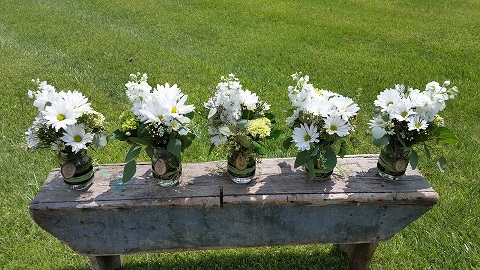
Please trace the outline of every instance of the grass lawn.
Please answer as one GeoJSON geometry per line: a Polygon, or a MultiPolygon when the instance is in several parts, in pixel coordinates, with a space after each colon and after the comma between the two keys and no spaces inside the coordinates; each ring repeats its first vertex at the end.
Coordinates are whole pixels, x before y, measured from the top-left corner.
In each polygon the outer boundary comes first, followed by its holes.
{"type": "MultiPolygon", "coordinates": [[[[136,72],[148,72],[150,84],[176,83],[202,113],[203,103],[211,96],[220,76],[233,73],[240,78],[244,87],[255,92],[272,105],[272,110],[285,132],[289,132],[283,122],[288,107],[287,86],[292,83],[290,75],[298,71],[308,74],[315,86],[334,91],[353,98],[361,107],[355,137],[361,141],[360,145],[350,145],[349,154],[378,153],[367,128],[376,94],[399,83],[422,89],[427,82],[449,80],[461,90],[458,98],[450,101],[442,115],[460,139],[456,146],[438,146],[436,150],[447,157],[449,168],[442,175],[432,160],[421,159],[420,169],[427,180],[439,194],[441,200],[432,210],[390,240],[379,245],[371,265],[371,269],[480,269],[480,189],[478,184],[480,157],[480,2],[476,0],[398,0],[394,1],[364,0],[321,1],[309,0],[241,0],[92,1],[80,0],[3,0],[0,11],[0,218],[0,269],[88,269],[87,260],[74,252],[37,226],[29,216],[28,205],[45,180],[46,174],[59,164],[51,151],[27,151],[23,136],[37,112],[27,94],[27,89],[34,89],[33,79],[46,80],[60,89],[77,89],[89,97],[93,107],[107,116],[107,132],[115,131],[119,114],[129,106],[123,90],[129,74],[136,72]]],[[[348,267],[347,258],[336,247],[329,245],[294,246],[134,255],[125,256],[125,269],[335,269],[348,267]]],[[[198,162],[222,159],[223,155],[217,151],[208,156],[208,138],[201,114],[195,117],[197,139],[184,155],[185,162],[198,162]]],[[[93,156],[99,163],[121,163],[128,146],[119,142],[113,142],[93,156]]],[[[267,157],[293,156],[294,152],[283,151],[279,142],[270,142],[267,157]]]]}

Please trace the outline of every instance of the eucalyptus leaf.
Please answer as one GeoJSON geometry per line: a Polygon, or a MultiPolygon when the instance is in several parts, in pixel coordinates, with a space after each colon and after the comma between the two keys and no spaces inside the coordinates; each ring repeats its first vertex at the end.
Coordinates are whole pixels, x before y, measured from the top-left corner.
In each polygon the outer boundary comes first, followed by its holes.
{"type": "Polygon", "coordinates": [[[228,126],[223,126],[218,129],[221,134],[225,136],[230,136],[234,134],[230,129],[228,126]]]}
{"type": "Polygon", "coordinates": [[[99,148],[100,148],[104,147],[107,143],[108,142],[107,135],[103,133],[96,133],[93,138],[93,143],[99,148]]]}
{"type": "Polygon", "coordinates": [[[305,164],[310,160],[310,155],[308,151],[304,150],[304,151],[299,152],[296,157],[294,164],[294,168],[296,168],[305,164]]]}
{"type": "Polygon", "coordinates": [[[372,135],[373,135],[375,139],[380,139],[386,135],[386,133],[385,129],[378,127],[373,127],[372,130],[372,135]]]}
{"type": "Polygon", "coordinates": [[[236,125],[237,125],[237,127],[243,130],[245,130],[247,127],[249,123],[249,121],[245,119],[242,119],[238,121],[236,125]]]}
{"type": "Polygon", "coordinates": [[[447,162],[444,156],[440,156],[437,160],[437,165],[439,169],[442,173],[444,172],[447,166],[447,162]]]}
{"type": "Polygon", "coordinates": [[[380,147],[389,143],[389,136],[387,135],[384,136],[378,139],[374,139],[373,143],[375,146],[380,147]]]}
{"type": "Polygon", "coordinates": [[[207,117],[208,119],[211,118],[216,114],[217,110],[216,108],[213,108],[209,110],[208,117],[207,117]]]}
{"type": "Polygon", "coordinates": [[[122,179],[122,183],[125,183],[131,180],[135,174],[136,170],[136,161],[134,160],[132,160],[128,162],[124,165],[124,167],[122,179]]]}
{"type": "Polygon", "coordinates": [[[417,152],[413,150],[411,152],[409,161],[412,169],[416,169],[417,167],[419,158],[417,152]]]}
{"type": "Polygon", "coordinates": [[[333,149],[328,148],[325,153],[324,158],[325,156],[325,161],[324,165],[328,170],[332,170],[336,167],[337,161],[337,157],[333,149]]]}
{"type": "Polygon", "coordinates": [[[167,150],[178,158],[180,158],[182,146],[182,142],[178,139],[176,138],[172,138],[174,139],[170,139],[167,145],[167,150]]]}
{"type": "Polygon", "coordinates": [[[125,158],[124,162],[129,162],[136,159],[139,155],[141,151],[142,147],[140,145],[134,144],[133,144],[127,153],[127,154],[125,158]]]}

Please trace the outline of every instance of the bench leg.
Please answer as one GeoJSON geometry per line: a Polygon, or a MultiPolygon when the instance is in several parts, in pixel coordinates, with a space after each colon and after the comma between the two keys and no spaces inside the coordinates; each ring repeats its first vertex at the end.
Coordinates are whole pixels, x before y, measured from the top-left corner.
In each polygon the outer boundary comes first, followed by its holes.
{"type": "Polygon", "coordinates": [[[360,244],[343,244],[339,245],[340,249],[348,254],[349,258],[349,264],[351,270],[367,270],[369,266],[378,243],[362,243],[360,244]]]}
{"type": "Polygon", "coordinates": [[[89,260],[92,270],[117,270],[122,268],[123,259],[123,255],[113,255],[109,256],[87,256],[89,260]]]}

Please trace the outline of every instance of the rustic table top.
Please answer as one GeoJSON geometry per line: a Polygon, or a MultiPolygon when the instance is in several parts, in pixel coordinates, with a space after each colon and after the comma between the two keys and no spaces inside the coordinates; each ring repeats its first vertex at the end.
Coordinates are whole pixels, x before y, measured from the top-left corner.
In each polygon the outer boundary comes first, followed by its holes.
{"type": "Polygon", "coordinates": [[[183,164],[183,169],[180,185],[167,189],[163,189],[155,184],[151,176],[151,163],[137,164],[137,172],[133,179],[126,183],[121,182],[123,164],[100,165],[96,169],[92,187],[85,191],[70,190],[64,185],[59,169],[52,170],[45,183],[31,203],[31,208],[82,208],[109,207],[113,208],[140,207],[151,205],[158,207],[178,205],[188,206],[217,207],[223,204],[249,203],[262,205],[266,203],[283,204],[295,203],[320,205],[337,204],[343,201],[365,203],[373,203],[381,201],[397,204],[417,204],[434,205],[439,197],[417,170],[408,169],[404,177],[397,181],[386,181],[376,174],[377,155],[352,155],[338,160],[337,167],[330,179],[322,181],[309,180],[306,172],[301,168],[293,168],[294,158],[261,159],[255,178],[248,184],[234,184],[225,173],[226,163],[222,161],[183,164]]]}

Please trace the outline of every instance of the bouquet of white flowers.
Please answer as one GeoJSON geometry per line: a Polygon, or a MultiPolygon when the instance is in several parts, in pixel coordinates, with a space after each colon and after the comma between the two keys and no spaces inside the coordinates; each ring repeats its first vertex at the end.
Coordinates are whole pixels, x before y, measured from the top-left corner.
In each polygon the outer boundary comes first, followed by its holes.
{"type": "Polygon", "coordinates": [[[90,105],[87,98],[81,93],[75,90],[63,91],[57,92],[54,86],[50,85],[45,81],[39,81],[38,79],[33,81],[39,86],[37,91],[28,90],[28,96],[34,100],[33,105],[38,108],[38,113],[32,125],[25,134],[27,143],[30,149],[46,148],[51,148],[52,150],[76,153],[86,149],[93,144],[99,147],[103,147],[106,143],[106,136],[104,132],[104,116],[100,113],[93,110],[90,105]]]}
{"type": "Polygon", "coordinates": [[[113,133],[113,137],[132,144],[130,149],[126,156],[125,160],[126,164],[124,169],[123,182],[129,181],[133,176],[136,170],[136,158],[139,154],[142,147],[146,145],[146,152],[152,158],[154,158],[156,149],[169,157],[163,159],[156,159],[152,167],[154,177],[162,179],[178,179],[181,173],[181,153],[192,143],[194,136],[191,132],[190,126],[194,113],[194,105],[186,105],[187,95],[183,94],[176,84],[170,86],[168,83],[164,85],[158,85],[154,89],[147,83],[148,75],[139,73],[129,75],[131,80],[126,85],[126,94],[132,104],[131,110],[124,111],[120,117],[121,127],[113,133]]]}
{"type": "MultiPolygon", "coordinates": [[[[316,88],[312,84],[308,83],[310,77],[306,75],[302,77],[300,72],[291,76],[297,85],[288,87],[289,97],[294,108],[291,116],[286,119],[287,124],[291,126],[293,130],[293,135],[284,142],[285,148],[289,148],[293,142],[299,151],[295,161],[295,168],[304,165],[308,171],[310,180],[316,177],[316,173],[330,175],[336,165],[337,159],[334,149],[334,144],[340,139],[350,134],[354,129],[352,121],[360,108],[352,99],[330,91],[316,88]]],[[[345,142],[341,142],[339,154],[342,158],[345,154],[345,142]]]]}
{"type": "Polygon", "coordinates": [[[25,134],[29,149],[50,148],[58,152],[61,165],[61,172],[65,182],[71,189],[85,189],[89,187],[94,174],[91,159],[87,154],[87,148],[93,146],[100,148],[107,144],[107,139],[104,128],[104,123],[105,117],[100,113],[92,109],[88,100],[83,94],[75,90],[63,91],[57,92],[54,86],[50,85],[45,81],[41,81],[37,79],[33,81],[39,86],[37,91],[28,90],[28,96],[34,100],[33,105],[38,108],[38,113],[32,125],[25,134]]]}
{"type": "MultiPolygon", "coordinates": [[[[271,130],[275,122],[274,115],[267,113],[270,107],[266,102],[261,101],[257,95],[248,90],[244,90],[238,79],[232,73],[226,77],[222,76],[221,81],[217,85],[215,95],[211,98],[203,105],[209,110],[208,117],[208,131],[210,135],[212,146],[211,150],[215,146],[225,145],[229,148],[230,154],[228,157],[235,160],[229,160],[228,171],[233,180],[237,182],[242,182],[240,175],[244,174],[248,174],[247,178],[253,176],[255,172],[255,161],[259,156],[264,154],[265,150],[262,140],[278,136],[279,132],[271,130]]],[[[250,178],[244,181],[250,181],[250,178]]]]}
{"type": "MultiPolygon", "coordinates": [[[[374,143],[377,146],[385,145],[380,156],[379,163],[379,169],[402,175],[409,162],[414,169],[417,165],[418,161],[418,153],[410,147],[422,142],[427,157],[431,157],[429,148],[425,142],[434,138],[449,143],[454,143],[456,140],[452,132],[444,126],[444,120],[437,114],[446,107],[445,102],[449,99],[453,99],[458,91],[456,86],[448,88],[451,82],[445,81],[442,85],[434,81],[427,84],[425,90],[423,91],[402,85],[397,85],[392,89],[387,89],[380,93],[374,103],[376,107],[374,110],[374,116],[369,125],[375,138],[374,143]],[[397,153],[407,149],[405,158],[400,163],[389,158],[382,154],[390,154],[397,153]]],[[[446,165],[446,159],[442,156],[437,159],[438,168],[443,171],[446,165]]]]}

